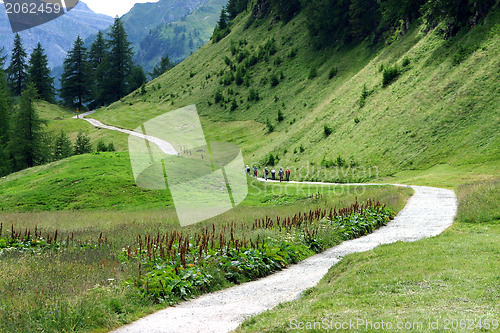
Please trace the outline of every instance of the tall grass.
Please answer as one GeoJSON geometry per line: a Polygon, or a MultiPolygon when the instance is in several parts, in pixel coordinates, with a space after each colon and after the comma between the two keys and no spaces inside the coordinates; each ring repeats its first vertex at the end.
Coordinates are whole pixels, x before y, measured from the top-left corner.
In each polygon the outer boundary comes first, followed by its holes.
{"type": "MultiPolygon", "coordinates": [[[[137,262],[120,260],[121,251],[136,243],[137,235],[153,235],[177,232],[194,233],[213,224],[218,229],[235,221],[240,221],[251,228],[256,219],[289,215],[291,209],[314,210],[326,203],[341,207],[355,202],[357,195],[361,201],[369,197],[390,203],[391,209],[400,210],[409,194],[408,189],[396,188],[375,188],[356,193],[325,191],[323,195],[311,195],[312,189],[289,186],[277,185],[277,188],[288,187],[287,193],[272,190],[274,186],[267,185],[250,196],[246,205],[198,225],[187,228],[179,228],[174,209],[143,211],[75,211],[19,213],[10,212],[0,214],[0,222],[4,224],[3,237],[10,235],[12,223],[18,238],[23,238],[27,228],[32,236],[36,225],[37,236],[50,234],[50,238],[54,239],[56,229],[61,242],[73,233],[75,244],[87,244],[83,247],[75,246],[46,247],[42,249],[8,250],[0,254],[0,332],[22,332],[45,331],[49,332],[78,331],[84,332],[120,326],[165,305],[155,305],[155,301],[143,296],[132,284],[124,283],[137,278],[138,270],[137,262]],[[100,243],[99,238],[108,240],[108,244],[100,243]]],[[[220,282],[214,289],[226,287],[230,282],[220,282]]],[[[260,238],[270,235],[271,231],[264,231],[260,238]]],[[[225,240],[230,242],[229,229],[225,240]]],[[[141,272],[146,274],[145,266],[141,272]]]]}
{"type": "Polygon", "coordinates": [[[487,180],[459,186],[457,190],[457,194],[459,201],[459,208],[457,218],[460,221],[471,223],[482,223],[500,220],[500,178],[494,178],[496,179],[487,180]]]}

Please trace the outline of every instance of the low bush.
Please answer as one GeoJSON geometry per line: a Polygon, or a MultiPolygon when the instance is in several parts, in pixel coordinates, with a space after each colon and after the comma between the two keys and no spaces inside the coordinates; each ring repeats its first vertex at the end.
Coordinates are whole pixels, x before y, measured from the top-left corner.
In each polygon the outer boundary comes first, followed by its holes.
{"type": "Polygon", "coordinates": [[[382,83],[384,87],[385,87],[393,82],[398,78],[400,74],[400,70],[398,66],[394,65],[395,66],[385,68],[383,71],[383,76],[382,83]]]}

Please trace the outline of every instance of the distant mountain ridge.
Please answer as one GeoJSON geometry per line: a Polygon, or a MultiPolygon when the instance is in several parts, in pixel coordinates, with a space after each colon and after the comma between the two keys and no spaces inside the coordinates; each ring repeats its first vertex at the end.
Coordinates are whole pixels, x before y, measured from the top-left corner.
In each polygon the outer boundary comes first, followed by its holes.
{"type": "MultiPolygon", "coordinates": [[[[44,48],[48,57],[50,67],[53,68],[62,65],[67,53],[79,34],[83,39],[98,32],[97,31],[105,29],[113,23],[113,18],[106,15],[93,12],[84,2],[80,1],[75,8],[66,14],[54,20],[42,25],[19,33],[22,39],[24,48],[29,55],[39,41],[44,48]]],[[[12,47],[14,38],[5,8],[3,4],[3,0],[0,0],[0,41],[0,50],[3,46],[5,52],[9,57],[12,47]]]]}
{"type": "MultiPolygon", "coordinates": [[[[162,0],[152,3],[138,3],[126,14],[122,18],[127,34],[136,54],[135,62],[143,67],[146,71],[150,71],[154,65],[158,63],[163,55],[168,54],[171,60],[178,62],[183,60],[205,43],[209,41],[216,23],[219,18],[221,9],[227,4],[228,0],[162,0]]],[[[95,36],[91,36],[87,41],[88,46],[95,36]]]]}

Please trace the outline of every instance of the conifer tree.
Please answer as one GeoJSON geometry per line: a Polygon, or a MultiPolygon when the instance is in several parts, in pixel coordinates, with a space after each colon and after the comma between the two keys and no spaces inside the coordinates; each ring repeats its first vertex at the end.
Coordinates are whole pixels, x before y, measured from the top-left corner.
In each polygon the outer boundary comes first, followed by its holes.
{"type": "Polygon", "coordinates": [[[77,155],[89,153],[93,152],[92,151],[92,146],[90,142],[90,138],[85,133],[81,132],[79,132],[76,139],[74,147],[74,153],[77,155]]]}
{"type": "Polygon", "coordinates": [[[166,55],[162,57],[159,63],[154,67],[152,72],[150,73],[149,74],[152,80],[158,77],[164,73],[168,70],[174,67],[174,65],[170,60],[168,54],[166,54],[166,55]]]}
{"type": "Polygon", "coordinates": [[[43,99],[49,102],[54,102],[55,98],[54,78],[49,75],[51,71],[48,65],[48,61],[47,57],[42,46],[39,42],[36,47],[33,51],[30,57],[28,69],[28,75],[29,81],[33,83],[37,91],[39,98],[43,99]]]}
{"type": "Polygon", "coordinates": [[[228,18],[227,13],[225,8],[223,7],[220,14],[219,20],[217,23],[217,25],[218,29],[222,31],[223,30],[227,28],[228,24],[228,18]]]}
{"type": "Polygon", "coordinates": [[[133,56],[133,51],[124,27],[122,21],[117,17],[114,22],[108,35],[108,39],[106,45],[108,49],[108,65],[106,69],[106,79],[104,83],[104,100],[107,105],[118,100],[130,92],[130,75],[132,71],[133,64],[132,60],[133,56]]]}
{"type": "Polygon", "coordinates": [[[9,85],[11,90],[16,96],[20,96],[26,85],[28,79],[27,70],[26,59],[27,55],[22,43],[21,37],[17,33],[15,36],[13,49],[11,55],[10,64],[7,70],[8,80],[9,85]]]}
{"type": "Polygon", "coordinates": [[[105,105],[105,100],[103,95],[106,78],[106,73],[108,65],[107,52],[106,42],[103,35],[100,30],[91,46],[89,54],[89,60],[91,65],[93,76],[93,94],[93,100],[92,107],[99,107],[105,105]]]}
{"type": "Polygon", "coordinates": [[[54,144],[54,159],[57,160],[63,159],[69,157],[73,154],[73,151],[71,142],[65,132],[61,130],[60,132],[55,139],[54,144]]]}
{"type": "Polygon", "coordinates": [[[139,88],[145,83],[146,83],[147,79],[146,75],[142,67],[137,65],[133,65],[132,68],[130,75],[129,83],[129,87],[130,91],[134,91],[139,88]]]}
{"type": "Polygon", "coordinates": [[[44,159],[43,133],[42,128],[43,122],[39,117],[34,108],[34,102],[37,98],[37,94],[36,89],[33,84],[29,83],[26,89],[22,92],[19,107],[13,118],[11,134],[9,145],[11,154],[13,158],[14,170],[16,171],[42,163],[44,159]]]}
{"type": "Polygon", "coordinates": [[[60,95],[61,97],[67,105],[76,106],[80,108],[83,104],[90,101],[92,92],[91,85],[92,81],[91,68],[88,59],[87,49],[85,48],[83,40],[78,36],[77,40],[74,42],[73,49],[67,53],[68,55],[64,62],[64,71],[61,78],[61,86],[60,95]]]}
{"type": "Polygon", "coordinates": [[[2,59],[0,57],[0,177],[10,173],[10,163],[8,151],[7,146],[9,139],[10,109],[11,105],[7,87],[5,75],[3,69],[2,59]]]}

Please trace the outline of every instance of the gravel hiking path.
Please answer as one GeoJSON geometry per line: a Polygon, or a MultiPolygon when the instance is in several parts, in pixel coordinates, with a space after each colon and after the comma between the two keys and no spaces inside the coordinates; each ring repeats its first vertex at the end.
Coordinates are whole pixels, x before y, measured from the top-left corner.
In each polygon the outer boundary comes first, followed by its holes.
{"type": "MultiPolygon", "coordinates": [[[[411,187],[415,193],[395,218],[385,226],[368,235],[352,240],[346,241],[317,255],[311,257],[297,264],[264,278],[205,295],[162,310],[116,330],[115,333],[162,333],[166,332],[181,333],[190,333],[229,332],[237,328],[246,318],[272,308],[283,302],[291,301],[299,297],[303,291],[316,285],[332,266],[339,262],[341,258],[351,253],[368,251],[380,245],[401,241],[416,241],[422,238],[436,236],[452,225],[457,209],[457,199],[453,190],[420,186],[392,184],[337,184],[341,185],[361,185],[365,186],[388,185],[411,187]]],[[[95,126],[118,131],[144,138],[156,144],[172,148],[166,150],[173,154],[178,154],[169,143],[146,135],[105,125],[93,119],[85,119],[95,126]]],[[[301,182],[301,184],[312,184],[335,185],[330,183],[301,182]]]]}
{"type": "Polygon", "coordinates": [[[161,151],[162,151],[166,154],[171,155],[180,155],[177,151],[170,143],[153,136],[151,136],[133,131],[120,128],[103,124],[103,123],[97,120],[89,118],[84,118],[87,116],[94,113],[96,111],[90,111],[77,115],[72,118],[78,119],[82,119],[88,122],[94,126],[97,127],[120,132],[138,137],[149,141],[157,145],[161,151]]]}

